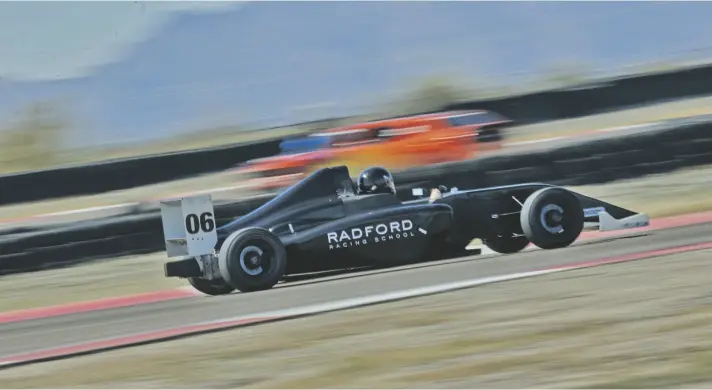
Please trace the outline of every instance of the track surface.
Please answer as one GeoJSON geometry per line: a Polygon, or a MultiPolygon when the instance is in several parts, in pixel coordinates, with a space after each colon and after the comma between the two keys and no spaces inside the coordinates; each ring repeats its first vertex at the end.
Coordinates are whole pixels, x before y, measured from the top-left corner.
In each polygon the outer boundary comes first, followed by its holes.
{"type": "Polygon", "coordinates": [[[140,333],[259,313],[370,295],[393,292],[419,287],[468,279],[528,271],[659,249],[709,242],[712,235],[712,223],[589,241],[582,241],[571,247],[553,251],[536,250],[508,256],[499,255],[470,257],[364,273],[298,284],[287,284],[268,291],[246,294],[235,294],[219,297],[197,297],[157,303],[4,324],[0,325],[0,358],[22,353],[140,333]]]}

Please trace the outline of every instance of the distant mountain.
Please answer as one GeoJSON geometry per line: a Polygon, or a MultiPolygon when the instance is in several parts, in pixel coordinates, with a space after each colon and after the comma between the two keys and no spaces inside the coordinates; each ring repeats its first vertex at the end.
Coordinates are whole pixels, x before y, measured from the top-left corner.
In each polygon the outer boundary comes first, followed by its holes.
{"type": "Polygon", "coordinates": [[[269,125],[316,118],[295,111],[295,107],[333,101],[333,115],[345,114],[358,107],[378,101],[382,95],[431,74],[453,72],[466,79],[516,82],[552,65],[575,62],[598,68],[610,68],[663,58],[706,47],[712,36],[708,19],[712,12],[712,2],[521,2],[258,2],[223,13],[179,14],[152,37],[137,45],[125,59],[96,69],[89,77],[51,82],[0,82],[0,118],[7,117],[28,102],[41,99],[61,99],[69,103],[84,136],[76,142],[86,144],[158,138],[229,123],[256,123],[269,125]]]}

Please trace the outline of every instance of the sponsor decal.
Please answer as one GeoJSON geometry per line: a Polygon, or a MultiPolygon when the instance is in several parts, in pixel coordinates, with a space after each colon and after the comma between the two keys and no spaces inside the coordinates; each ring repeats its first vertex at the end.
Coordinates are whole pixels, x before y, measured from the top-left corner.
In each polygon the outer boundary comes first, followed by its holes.
{"type": "Polygon", "coordinates": [[[593,208],[588,208],[583,210],[584,212],[584,217],[592,217],[596,216],[600,213],[605,211],[605,207],[597,207],[593,208]]]}
{"type": "Polygon", "coordinates": [[[414,229],[414,225],[410,219],[404,219],[399,221],[394,221],[377,224],[351,228],[327,233],[327,237],[328,245],[330,250],[339,249],[384,242],[407,239],[415,237],[417,231],[424,235],[428,232],[421,228],[414,229]]]}
{"type": "Polygon", "coordinates": [[[623,224],[623,228],[628,229],[636,228],[641,227],[649,226],[649,222],[647,221],[639,221],[635,222],[628,222],[623,224]]]}

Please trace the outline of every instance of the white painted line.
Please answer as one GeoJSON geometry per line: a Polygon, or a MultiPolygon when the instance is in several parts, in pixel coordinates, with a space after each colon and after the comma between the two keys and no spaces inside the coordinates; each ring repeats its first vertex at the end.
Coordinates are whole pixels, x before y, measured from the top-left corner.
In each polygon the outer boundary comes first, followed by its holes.
{"type": "Polygon", "coordinates": [[[265,312],[205,322],[197,325],[204,325],[245,320],[256,318],[283,318],[307,315],[339,310],[380,303],[446,292],[489,284],[526,278],[560,272],[568,270],[569,269],[561,269],[541,270],[466,280],[392,292],[342,300],[287,309],[265,312]]]}
{"type": "MultiPolygon", "coordinates": [[[[369,296],[342,300],[287,309],[258,313],[185,325],[177,328],[167,328],[149,333],[161,333],[175,331],[175,334],[191,334],[191,331],[180,332],[184,328],[192,328],[207,327],[212,330],[217,330],[223,327],[230,327],[237,322],[254,320],[263,318],[270,320],[284,320],[295,317],[322,313],[393,301],[473,287],[481,285],[513,280],[565,271],[565,269],[554,269],[510,274],[506,275],[474,279],[465,281],[448,283],[369,296]]],[[[8,360],[0,359],[0,366],[21,363],[27,360],[22,359],[18,360],[8,356],[8,360]]],[[[98,345],[111,343],[117,336],[89,341],[88,343],[98,345]]],[[[53,349],[64,349],[86,345],[86,342],[62,345],[53,349]]],[[[138,333],[129,335],[117,337],[122,339],[140,338],[146,333],[138,333]]],[[[34,351],[27,354],[35,353],[41,355],[43,351],[34,351]]]]}
{"type": "Polygon", "coordinates": [[[545,269],[458,281],[402,290],[393,292],[373,295],[287,309],[265,312],[206,322],[199,325],[229,323],[241,320],[246,320],[258,318],[267,318],[286,319],[292,317],[328,312],[393,301],[449,292],[479,286],[563,272],[592,268],[605,265],[622,263],[656,257],[712,248],[712,241],[678,247],[668,248],[610,257],[596,260],[550,267],[545,269]]]}
{"type": "Polygon", "coordinates": [[[601,129],[598,131],[605,132],[609,132],[620,131],[629,130],[651,126],[657,125],[660,122],[649,122],[651,123],[637,124],[638,125],[621,126],[609,128],[601,129]]]}
{"type": "Polygon", "coordinates": [[[0,225],[7,224],[31,221],[44,218],[48,218],[72,215],[93,212],[104,211],[118,208],[136,206],[141,203],[135,202],[130,203],[126,203],[104,206],[100,206],[56,212],[35,215],[27,217],[11,218],[4,220],[0,220],[0,225]]]}
{"type": "Polygon", "coordinates": [[[133,202],[129,203],[126,203],[104,206],[89,207],[89,208],[71,210],[44,214],[41,214],[35,217],[45,217],[62,216],[82,213],[96,211],[102,211],[117,208],[134,206],[140,204],[137,202],[133,202]]]}
{"type": "Polygon", "coordinates": [[[533,144],[550,142],[558,140],[560,140],[568,138],[573,138],[571,137],[551,137],[553,138],[548,138],[536,140],[528,141],[521,141],[517,142],[505,143],[505,146],[517,146],[533,144]]]}
{"type": "Polygon", "coordinates": [[[630,130],[647,127],[652,127],[662,122],[648,122],[650,123],[636,124],[637,125],[619,126],[613,127],[600,129],[589,132],[579,134],[575,134],[568,136],[564,136],[548,138],[538,140],[526,141],[522,141],[509,143],[505,143],[505,146],[517,146],[541,143],[573,138],[578,138],[582,136],[590,135],[596,132],[610,132],[630,130]]]}

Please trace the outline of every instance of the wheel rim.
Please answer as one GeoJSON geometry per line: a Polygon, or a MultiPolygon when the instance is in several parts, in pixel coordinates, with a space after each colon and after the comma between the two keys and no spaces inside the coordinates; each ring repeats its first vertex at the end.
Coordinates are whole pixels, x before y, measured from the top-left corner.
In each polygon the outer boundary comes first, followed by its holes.
{"type": "Polygon", "coordinates": [[[240,253],[240,264],[242,271],[249,275],[254,276],[261,274],[264,271],[263,266],[269,259],[264,256],[264,251],[260,248],[254,245],[250,245],[243,248],[240,253]]]}
{"type": "Polygon", "coordinates": [[[564,216],[564,210],[560,206],[553,204],[548,204],[541,209],[540,216],[540,220],[541,226],[545,228],[549,233],[556,234],[561,234],[564,230],[563,226],[564,216]]]}

